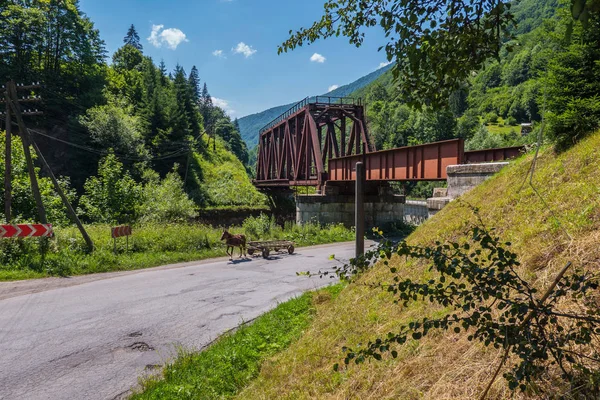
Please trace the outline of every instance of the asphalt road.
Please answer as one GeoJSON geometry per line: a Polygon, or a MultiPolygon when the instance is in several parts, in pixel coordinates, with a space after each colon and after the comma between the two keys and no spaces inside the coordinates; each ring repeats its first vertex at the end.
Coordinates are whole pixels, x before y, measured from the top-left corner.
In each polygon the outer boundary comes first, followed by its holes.
{"type": "Polygon", "coordinates": [[[233,263],[223,259],[116,274],[98,274],[93,276],[10,283],[0,283],[0,399],[70,399],[118,399],[126,396],[144,374],[154,373],[180,349],[201,349],[222,333],[269,310],[278,303],[305,291],[329,284],[331,280],[295,275],[299,271],[315,271],[333,266],[337,262],[329,259],[331,253],[343,260],[353,256],[354,245],[346,243],[298,249],[295,255],[272,255],[270,261],[259,258],[233,263]]]}

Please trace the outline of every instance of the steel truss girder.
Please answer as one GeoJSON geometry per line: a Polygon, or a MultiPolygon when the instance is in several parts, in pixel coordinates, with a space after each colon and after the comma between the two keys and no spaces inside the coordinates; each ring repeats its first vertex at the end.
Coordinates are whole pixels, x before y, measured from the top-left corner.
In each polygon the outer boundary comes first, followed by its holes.
{"type": "Polygon", "coordinates": [[[313,103],[306,105],[280,122],[260,133],[256,175],[256,184],[262,187],[274,186],[281,187],[284,181],[288,181],[290,186],[322,186],[327,179],[329,160],[342,156],[356,155],[376,151],[369,141],[363,106],[354,104],[327,104],[313,103]]]}

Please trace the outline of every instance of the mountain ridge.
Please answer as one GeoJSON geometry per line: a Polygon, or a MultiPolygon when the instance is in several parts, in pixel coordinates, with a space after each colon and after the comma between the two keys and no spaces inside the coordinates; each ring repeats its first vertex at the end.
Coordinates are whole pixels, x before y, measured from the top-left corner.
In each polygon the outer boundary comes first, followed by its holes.
{"type": "MultiPolygon", "coordinates": [[[[260,129],[293,106],[296,102],[270,108],[261,112],[245,116],[238,119],[241,137],[246,143],[250,149],[257,145],[258,141],[258,134],[260,129]]],[[[393,67],[391,63],[378,69],[348,84],[342,86],[324,94],[309,97],[313,99],[318,96],[341,97],[347,97],[359,89],[366,86],[378,78],[393,67]]]]}

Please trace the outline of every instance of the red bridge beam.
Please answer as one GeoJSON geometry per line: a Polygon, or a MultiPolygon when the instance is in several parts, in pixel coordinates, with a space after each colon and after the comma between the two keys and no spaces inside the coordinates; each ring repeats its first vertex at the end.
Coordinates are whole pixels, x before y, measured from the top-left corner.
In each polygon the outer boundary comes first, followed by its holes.
{"type": "Polygon", "coordinates": [[[515,146],[511,147],[500,148],[470,151],[464,152],[464,164],[487,162],[494,162],[503,161],[519,157],[526,152],[525,146],[515,146]]]}
{"type": "Polygon", "coordinates": [[[352,181],[356,179],[355,167],[356,163],[362,160],[365,164],[367,181],[396,181],[443,180],[447,179],[446,166],[461,164],[463,159],[464,140],[458,139],[445,141],[374,152],[364,155],[350,156],[331,159],[329,162],[328,181],[352,181]]]}

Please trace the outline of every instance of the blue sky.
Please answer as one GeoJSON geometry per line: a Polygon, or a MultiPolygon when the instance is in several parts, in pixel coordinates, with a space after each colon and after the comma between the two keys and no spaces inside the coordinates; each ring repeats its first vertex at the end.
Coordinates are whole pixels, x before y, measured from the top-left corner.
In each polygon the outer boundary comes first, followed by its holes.
{"type": "Polygon", "coordinates": [[[130,24],[134,24],[141,38],[145,54],[151,56],[157,64],[162,58],[171,71],[178,62],[188,72],[194,64],[199,69],[201,80],[207,82],[210,93],[233,117],[239,117],[279,105],[296,101],[308,96],[325,93],[331,86],[347,84],[377,69],[385,59],[385,54],[376,50],[386,42],[382,31],[376,27],[370,30],[362,47],[357,49],[344,38],[333,38],[297,49],[290,53],[277,55],[277,46],[287,38],[289,30],[308,26],[322,14],[324,0],[93,0],[80,0],[80,7],[94,22],[106,44],[110,55],[122,45],[122,40],[130,24]]]}

